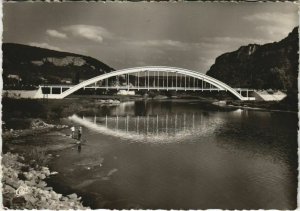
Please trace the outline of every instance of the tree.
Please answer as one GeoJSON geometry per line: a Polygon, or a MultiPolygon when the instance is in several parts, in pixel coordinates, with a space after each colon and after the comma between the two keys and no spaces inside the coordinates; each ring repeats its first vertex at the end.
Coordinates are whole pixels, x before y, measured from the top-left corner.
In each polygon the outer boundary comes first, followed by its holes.
{"type": "Polygon", "coordinates": [[[73,84],[78,84],[80,79],[80,74],[78,70],[74,75],[72,80],[73,84]]]}

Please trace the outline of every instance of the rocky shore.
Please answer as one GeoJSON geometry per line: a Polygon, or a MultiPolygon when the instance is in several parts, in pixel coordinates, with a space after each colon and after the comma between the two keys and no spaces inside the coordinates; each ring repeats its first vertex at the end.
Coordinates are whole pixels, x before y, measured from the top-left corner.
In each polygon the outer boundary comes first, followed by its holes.
{"type": "Polygon", "coordinates": [[[2,182],[3,204],[4,208],[13,209],[49,209],[53,210],[70,209],[87,209],[89,208],[82,205],[81,197],[78,197],[75,193],[65,196],[54,191],[52,187],[47,186],[45,179],[49,178],[52,175],[57,174],[57,172],[50,172],[49,168],[45,166],[53,156],[46,152],[43,147],[35,147],[22,156],[17,153],[12,153],[10,147],[5,147],[13,142],[20,140],[25,139],[29,136],[33,139],[38,139],[40,134],[50,135],[55,136],[59,144],[54,143],[46,150],[59,150],[74,144],[70,138],[62,135],[61,130],[68,128],[68,125],[59,125],[49,124],[40,119],[31,119],[30,128],[17,130],[9,129],[3,132],[2,137],[3,145],[7,152],[2,155],[2,182]]]}
{"type": "Polygon", "coordinates": [[[2,191],[3,197],[3,204],[4,208],[13,209],[49,209],[53,210],[70,209],[90,209],[82,205],[81,198],[74,194],[64,196],[53,191],[51,187],[48,187],[44,179],[58,172],[52,172],[46,167],[36,165],[34,160],[31,160],[28,165],[25,158],[19,155],[8,152],[2,156],[2,181],[3,187],[2,191]]]}

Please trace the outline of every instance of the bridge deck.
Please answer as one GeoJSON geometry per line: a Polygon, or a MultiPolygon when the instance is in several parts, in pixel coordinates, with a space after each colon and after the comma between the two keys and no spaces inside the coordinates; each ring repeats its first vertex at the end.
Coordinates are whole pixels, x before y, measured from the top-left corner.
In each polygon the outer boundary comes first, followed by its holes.
{"type": "MultiPolygon", "coordinates": [[[[116,90],[180,90],[184,91],[186,90],[191,91],[195,90],[196,91],[216,91],[225,90],[213,87],[212,88],[206,87],[205,88],[199,87],[160,87],[154,86],[156,87],[151,86],[149,87],[141,86],[137,87],[133,86],[111,86],[107,87],[93,86],[85,86],[87,87],[83,87],[83,89],[97,89],[116,90]]],[[[56,88],[60,89],[61,88],[65,89],[68,88],[68,89],[73,87],[75,85],[43,85],[42,88],[56,88]]],[[[240,88],[232,88],[235,89],[237,91],[254,91],[254,89],[240,88]]]]}

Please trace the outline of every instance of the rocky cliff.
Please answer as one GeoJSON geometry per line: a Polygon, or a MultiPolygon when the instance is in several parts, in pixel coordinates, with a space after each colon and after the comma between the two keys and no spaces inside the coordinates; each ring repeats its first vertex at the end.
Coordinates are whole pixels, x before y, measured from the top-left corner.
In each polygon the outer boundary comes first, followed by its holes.
{"type": "Polygon", "coordinates": [[[281,41],[262,45],[250,44],[247,46],[243,46],[234,52],[226,53],[218,57],[207,73],[207,74],[224,82],[234,87],[244,87],[260,89],[274,89],[297,90],[298,62],[298,52],[299,48],[298,33],[298,27],[296,27],[288,36],[281,41]]]}
{"type": "Polygon", "coordinates": [[[11,43],[5,43],[2,45],[3,55],[3,77],[5,85],[10,85],[18,83],[25,85],[38,85],[44,83],[77,83],[81,80],[83,80],[114,70],[112,68],[102,62],[90,57],[66,52],[62,52],[46,49],[24,45],[11,43]]]}

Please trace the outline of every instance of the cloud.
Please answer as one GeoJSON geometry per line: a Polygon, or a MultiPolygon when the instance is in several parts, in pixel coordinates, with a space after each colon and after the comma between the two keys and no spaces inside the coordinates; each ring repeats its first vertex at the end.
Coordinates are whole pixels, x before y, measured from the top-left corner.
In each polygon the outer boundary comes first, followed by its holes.
{"type": "Polygon", "coordinates": [[[56,30],[50,29],[49,28],[46,32],[46,34],[48,34],[50,36],[58,38],[64,38],[62,39],[67,38],[67,35],[56,30]]]}
{"type": "Polygon", "coordinates": [[[293,27],[289,28],[280,26],[259,26],[255,27],[255,30],[265,34],[269,37],[272,37],[273,39],[273,41],[277,41],[285,37],[291,32],[293,27]],[[275,39],[277,40],[274,40],[275,39]]]}
{"type": "Polygon", "coordinates": [[[184,47],[187,45],[184,43],[179,41],[173,40],[146,40],[144,41],[130,41],[129,44],[137,45],[143,47],[167,47],[165,46],[174,47],[184,47]]]}
{"type": "MultiPolygon", "coordinates": [[[[248,37],[231,37],[225,36],[223,37],[205,37],[201,38],[201,43],[205,43],[206,45],[220,43],[226,44],[227,43],[233,43],[244,44],[244,45],[256,43],[257,44],[263,44],[268,42],[271,40],[263,39],[259,39],[248,37]]],[[[206,47],[208,47],[207,45],[206,47]]]]}
{"type": "Polygon", "coordinates": [[[253,22],[259,22],[261,21],[266,22],[270,22],[275,23],[278,25],[295,25],[296,18],[297,18],[294,13],[287,13],[271,12],[268,12],[264,13],[259,13],[251,15],[246,16],[242,19],[253,22]]]}
{"type": "Polygon", "coordinates": [[[42,48],[45,48],[58,51],[62,51],[63,50],[58,47],[54,46],[53,46],[47,43],[39,43],[35,42],[32,42],[28,43],[29,45],[42,48]]]}
{"type": "Polygon", "coordinates": [[[270,40],[264,39],[247,38],[235,37],[201,37],[198,42],[184,42],[176,40],[155,40],[135,41],[133,40],[124,42],[129,45],[134,45],[140,47],[150,47],[168,50],[169,49],[185,51],[193,49],[205,49],[209,51],[214,49],[225,48],[223,47],[233,46],[238,47],[242,45],[246,45],[254,43],[260,44],[264,44],[265,43],[270,42],[270,40]]]}
{"type": "Polygon", "coordinates": [[[110,38],[114,35],[106,29],[102,27],[98,26],[86,25],[71,25],[69,26],[63,27],[62,30],[73,35],[73,36],[78,37],[84,38],[92,41],[99,42],[103,42],[104,38],[110,38]]]}

